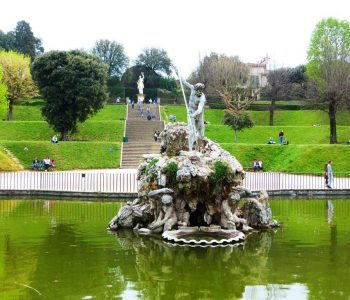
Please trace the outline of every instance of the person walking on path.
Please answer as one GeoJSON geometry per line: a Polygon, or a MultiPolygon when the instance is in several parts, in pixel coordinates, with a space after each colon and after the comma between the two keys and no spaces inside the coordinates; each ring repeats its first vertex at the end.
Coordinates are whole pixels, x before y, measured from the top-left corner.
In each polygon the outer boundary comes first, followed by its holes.
{"type": "Polygon", "coordinates": [[[284,132],[282,129],[279,133],[279,142],[282,146],[284,137],[284,132]]]}
{"type": "Polygon", "coordinates": [[[330,160],[327,165],[327,176],[328,180],[327,181],[327,187],[329,188],[333,188],[333,176],[332,165],[332,161],[330,160]]]}
{"type": "Polygon", "coordinates": [[[328,187],[328,175],[327,168],[328,164],[327,161],[324,165],[324,175],[325,183],[325,187],[328,187]]]}

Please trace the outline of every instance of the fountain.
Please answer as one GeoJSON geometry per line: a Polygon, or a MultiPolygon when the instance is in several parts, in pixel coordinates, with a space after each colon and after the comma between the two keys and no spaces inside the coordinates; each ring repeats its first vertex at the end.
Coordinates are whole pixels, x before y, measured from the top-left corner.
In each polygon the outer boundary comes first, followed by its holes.
{"type": "Polygon", "coordinates": [[[138,190],[138,198],[124,206],[110,222],[108,226],[110,230],[116,230],[120,228],[132,228],[140,233],[161,233],[164,240],[168,242],[203,246],[224,244],[239,243],[245,239],[245,233],[256,229],[269,228],[279,226],[272,218],[271,210],[268,203],[268,194],[264,191],[255,194],[241,185],[245,175],[242,165],[236,159],[214,142],[204,137],[204,105],[206,100],[203,91],[204,85],[200,83],[192,85],[179,76],[187,111],[187,125],[183,123],[169,124],[161,134],[161,154],[149,155],[144,155],[144,161],[139,165],[138,172],[139,185],[138,190]],[[187,104],[183,84],[191,90],[188,106],[187,104]]]}
{"type": "Polygon", "coordinates": [[[196,245],[216,245],[242,242],[245,238],[245,233],[257,229],[264,229],[279,226],[272,218],[271,210],[268,203],[268,196],[266,192],[253,193],[242,186],[245,173],[237,159],[224,150],[216,143],[206,138],[202,138],[197,150],[188,151],[188,126],[182,122],[175,124],[169,124],[161,134],[161,154],[144,155],[144,160],[138,168],[138,198],[132,202],[128,202],[109,223],[109,230],[117,230],[121,228],[128,228],[133,229],[140,233],[160,233],[166,242],[196,245]]]}

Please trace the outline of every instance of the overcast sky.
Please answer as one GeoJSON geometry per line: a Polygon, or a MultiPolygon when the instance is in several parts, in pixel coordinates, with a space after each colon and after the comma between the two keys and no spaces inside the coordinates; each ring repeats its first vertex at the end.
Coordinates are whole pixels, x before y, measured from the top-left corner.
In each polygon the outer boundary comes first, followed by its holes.
{"type": "Polygon", "coordinates": [[[4,0],[0,6],[0,29],[5,32],[14,29],[18,21],[24,20],[29,23],[35,36],[41,38],[46,52],[52,50],[91,49],[98,39],[108,39],[123,44],[132,64],[141,50],[147,47],[164,48],[180,71],[186,76],[198,65],[199,58],[214,52],[239,56],[243,62],[257,62],[267,54],[270,58],[270,68],[283,67],[293,67],[306,62],[306,54],[312,32],[319,21],[324,18],[331,17],[350,21],[350,0],[248,0],[241,1],[227,0],[180,0],[176,1],[162,0],[62,0],[58,1],[44,0],[4,0]]]}

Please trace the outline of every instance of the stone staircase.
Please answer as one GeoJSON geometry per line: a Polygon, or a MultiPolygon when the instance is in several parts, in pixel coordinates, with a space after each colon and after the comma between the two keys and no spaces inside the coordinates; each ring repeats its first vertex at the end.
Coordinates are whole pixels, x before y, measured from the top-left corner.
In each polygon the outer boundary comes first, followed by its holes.
{"type": "Polygon", "coordinates": [[[162,131],[164,127],[163,121],[160,121],[159,110],[159,105],[157,104],[143,105],[143,117],[140,116],[140,112],[137,104],[134,105],[134,109],[129,103],[128,107],[128,111],[126,123],[125,134],[128,138],[128,142],[123,142],[122,158],[121,163],[121,168],[128,169],[133,168],[137,168],[139,164],[143,154],[160,153],[160,143],[154,142],[154,132],[158,130],[162,131]],[[152,114],[156,118],[151,121],[147,120],[147,116],[146,109],[148,105],[150,107],[152,114]]]}

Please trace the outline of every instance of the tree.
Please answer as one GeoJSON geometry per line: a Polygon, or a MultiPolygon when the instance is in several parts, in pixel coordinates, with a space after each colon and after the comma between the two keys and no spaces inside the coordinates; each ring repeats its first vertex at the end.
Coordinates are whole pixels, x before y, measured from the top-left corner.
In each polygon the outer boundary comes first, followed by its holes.
{"type": "Polygon", "coordinates": [[[108,71],[109,77],[114,76],[118,77],[119,79],[125,70],[126,67],[128,66],[129,60],[124,51],[124,47],[116,42],[107,40],[103,40],[101,39],[95,43],[95,47],[92,50],[92,54],[96,55],[102,59],[102,61],[108,65],[108,71]]]}
{"type": "Polygon", "coordinates": [[[272,126],[274,125],[274,113],[277,100],[285,97],[288,92],[291,88],[292,83],[291,78],[292,74],[290,69],[286,68],[281,68],[274,70],[270,71],[267,76],[268,82],[266,89],[265,88],[267,97],[271,99],[271,103],[269,109],[269,125],[272,126]]]}
{"type": "Polygon", "coordinates": [[[225,111],[224,119],[224,123],[229,126],[234,130],[234,141],[235,143],[237,139],[236,134],[237,136],[237,131],[241,131],[245,128],[250,128],[254,126],[254,123],[251,118],[247,113],[236,111],[225,111]]]}
{"type": "Polygon", "coordinates": [[[3,72],[1,66],[0,67],[0,117],[4,116],[6,113],[8,108],[7,93],[7,87],[3,82],[3,72]]]}
{"type": "Polygon", "coordinates": [[[196,79],[206,85],[206,94],[208,90],[213,95],[216,93],[223,101],[225,105],[224,123],[232,127],[234,131],[234,140],[236,143],[236,132],[253,126],[254,124],[249,115],[244,111],[249,107],[252,102],[256,100],[256,95],[253,89],[249,87],[249,70],[247,66],[236,57],[231,57],[221,54],[212,53],[208,56],[204,57],[197,70],[193,75],[196,79]]]}
{"type": "Polygon", "coordinates": [[[138,79],[140,74],[143,73],[145,77],[144,82],[145,87],[149,89],[150,88],[155,89],[160,87],[161,76],[152,69],[148,67],[139,65],[137,65],[129,68],[125,71],[123,75],[121,80],[124,86],[130,88],[137,88],[137,84],[136,83],[138,79]]]}
{"type": "Polygon", "coordinates": [[[155,72],[157,71],[164,72],[168,75],[172,74],[171,73],[171,67],[172,63],[167,53],[164,49],[151,48],[147,48],[143,50],[143,52],[138,57],[136,61],[136,65],[144,66],[151,69],[155,72]]]}
{"type": "Polygon", "coordinates": [[[14,42],[15,38],[13,34],[11,33],[4,33],[4,32],[0,30],[0,50],[9,50],[14,49],[14,42]]]}
{"type": "Polygon", "coordinates": [[[16,27],[13,33],[7,33],[9,34],[13,34],[14,38],[14,44],[12,49],[27,55],[31,58],[32,62],[36,56],[44,52],[44,48],[42,47],[42,43],[40,39],[35,37],[31,29],[31,25],[23,20],[18,22],[16,27]]]}
{"type": "Polygon", "coordinates": [[[330,123],[330,144],[337,143],[336,120],[336,113],[349,100],[350,88],[350,23],[346,21],[341,21],[333,18],[324,19],[318,23],[312,35],[307,55],[308,62],[307,67],[307,73],[309,77],[315,84],[320,100],[326,103],[328,107],[328,112],[330,123]]]}
{"type": "Polygon", "coordinates": [[[28,97],[32,97],[36,92],[36,87],[32,79],[30,72],[30,58],[22,54],[11,51],[7,52],[3,51],[0,51],[0,66],[2,67],[3,75],[3,81],[7,87],[8,111],[7,119],[11,122],[13,115],[13,107],[15,100],[22,98],[28,97]]]}
{"type": "Polygon", "coordinates": [[[107,87],[106,85],[108,74],[107,66],[98,57],[79,51],[51,51],[40,56],[35,59],[32,65],[32,71],[33,77],[38,84],[40,91],[46,102],[42,109],[42,113],[48,122],[56,131],[60,132],[62,140],[68,140],[68,133],[76,131],[77,126],[77,122],[82,122],[102,108],[104,102],[107,98],[107,87]]]}

